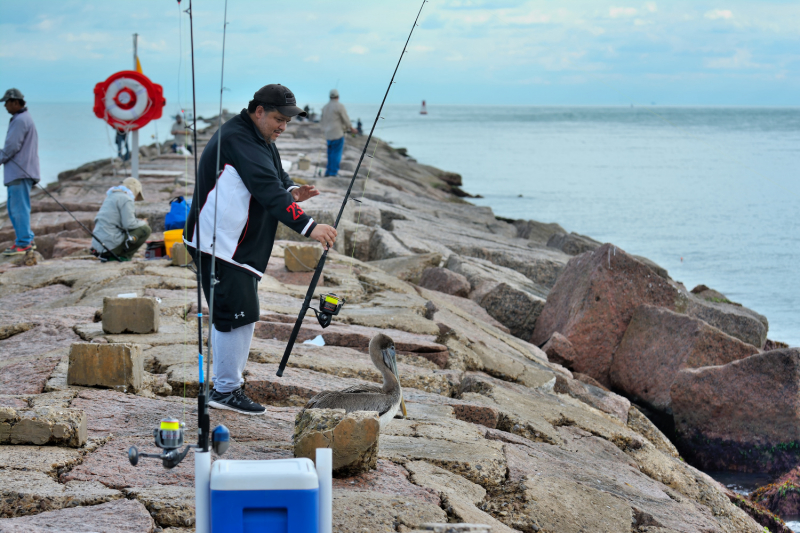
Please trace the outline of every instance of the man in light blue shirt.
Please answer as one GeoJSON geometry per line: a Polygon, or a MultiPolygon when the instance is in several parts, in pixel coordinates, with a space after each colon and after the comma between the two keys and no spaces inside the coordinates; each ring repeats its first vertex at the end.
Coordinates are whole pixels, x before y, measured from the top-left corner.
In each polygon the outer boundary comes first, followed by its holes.
{"type": "Polygon", "coordinates": [[[16,237],[14,245],[4,251],[2,255],[21,255],[36,249],[30,218],[30,192],[34,184],[40,181],[40,174],[38,152],[38,135],[33,120],[25,105],[24,95],[17,89],[13,88],[6,91],[0,102],[4,102],[5,108],[12,117],[10,121],[4,146],[0,155],[0,164],[4,164],[4,184],[7,188],[7,209],[16,237]]]}

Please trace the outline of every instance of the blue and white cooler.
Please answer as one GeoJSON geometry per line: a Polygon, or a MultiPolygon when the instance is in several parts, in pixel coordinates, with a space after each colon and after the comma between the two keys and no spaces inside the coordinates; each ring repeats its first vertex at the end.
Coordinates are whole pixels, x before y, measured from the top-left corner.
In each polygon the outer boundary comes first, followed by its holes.
{"type": "Polygon", "coordinates": [[[331,505],[330,451],[317,450],[317,469],[311,459],[303,458],[264,461],[222,460],[215,461],[211,469],[210,487],[211,532],[216,533],[324,533],[331,530],[331,505]]]}

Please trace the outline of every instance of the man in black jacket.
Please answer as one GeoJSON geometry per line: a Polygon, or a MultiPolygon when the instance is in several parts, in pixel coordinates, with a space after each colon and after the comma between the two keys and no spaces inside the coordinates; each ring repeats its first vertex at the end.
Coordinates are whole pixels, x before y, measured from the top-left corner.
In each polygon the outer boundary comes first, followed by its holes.
{"type": "Polygon", "coordinates": [[[199,225],[194,207],[188,218],[183,239],[196,262],[201,261],[203,289],[207,302],[210,296],[211,253],[214,229],[216,222],[215,287],[211,342],[213,357],[214,388],[209,399],[209,406],[253,415],[265,413],[264,407],[249,399],[242,390],[242,373],[246,364],[255,324],[260,313],[257,291],[258,282],[266,269],[279,221],[301,234],[319,241],[326,248],[330,248],[338,235],[334,227],[316,223],[297,204],[320,193],[311,185],[297,187],[282,168],[280,156],[274,143],[285,130],[292,117],[307,115],[296,103],[293,93],[281,84],[270,84],[258,90],[246,109],[223,125],[210,140],[200,159],[193,202],[200,202],[199,225]],[[200,230],[200,253],[198,258],[197,226],[200,230]],[[219,168],[217,164],[218,145],[220,149],[219,168]]]}

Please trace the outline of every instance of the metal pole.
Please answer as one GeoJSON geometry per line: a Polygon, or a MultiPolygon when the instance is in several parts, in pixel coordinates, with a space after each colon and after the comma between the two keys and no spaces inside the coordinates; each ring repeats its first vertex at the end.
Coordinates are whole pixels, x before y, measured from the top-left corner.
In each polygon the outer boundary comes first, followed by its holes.
{"type": "MultiPolygon", "coordinates": [[[[131,132],[132,143],[131,172],[132,177],[138,180],[139,176],[139,133],[138,129],[131,132]]],[[[137,66],[138,50],[138,33],[133,33],[133,70],[136,70],[137,66]]]]}

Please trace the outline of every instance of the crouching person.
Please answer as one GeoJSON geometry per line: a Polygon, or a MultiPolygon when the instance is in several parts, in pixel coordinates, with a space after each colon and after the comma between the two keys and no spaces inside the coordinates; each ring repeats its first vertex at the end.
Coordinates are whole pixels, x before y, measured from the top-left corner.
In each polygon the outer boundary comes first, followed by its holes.
{"type": "Polygon", "coordinates": [[[110,188],[104,201],[94,221],[94,235],[97,237],[92,239],[92,253],[104,260],[116,260],[115,256],[123,261],[129,261],[150,236],[151,230],[147,223],[135,217],[134,201],[143,201],[141,182],[134,178],[126,178],[121,185],[110,188]]]}

